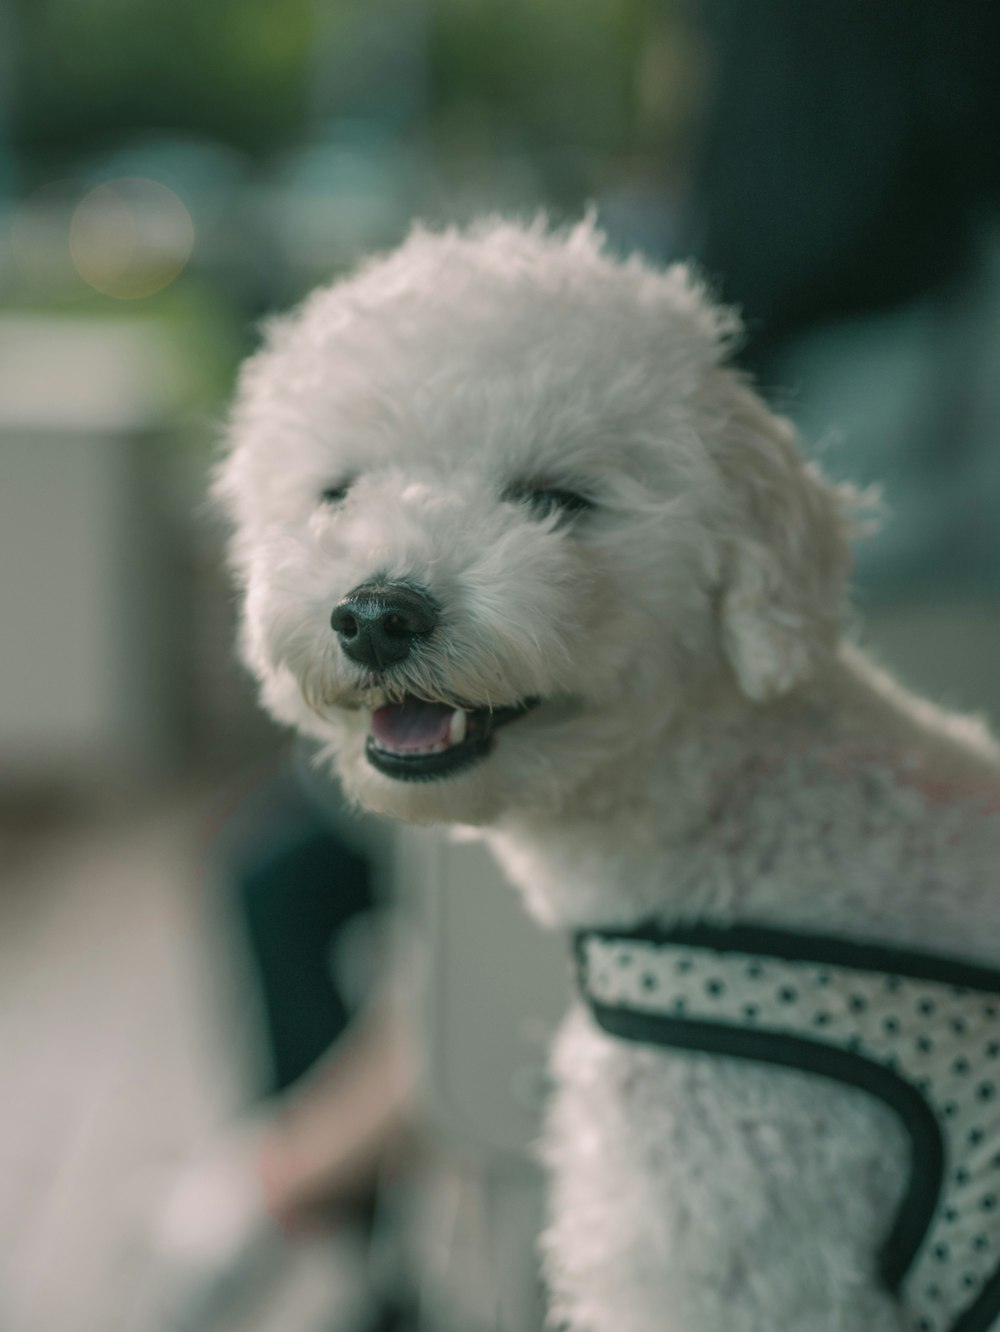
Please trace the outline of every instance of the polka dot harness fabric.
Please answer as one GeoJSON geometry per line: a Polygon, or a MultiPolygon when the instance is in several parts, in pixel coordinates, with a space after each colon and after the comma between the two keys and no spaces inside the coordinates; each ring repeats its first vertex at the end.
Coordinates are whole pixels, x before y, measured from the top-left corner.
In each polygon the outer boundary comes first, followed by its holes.
{"type": "Polygon", "coordinates": [[[882,1256],[882,1275],[913,1313],[915,1332],[1000,1332],[1000,973],[942,958],[827,937],[799,935],[765,928],[696,926],[667,932],[652,928],[624,934],[588,932],[577,937],[580,988],[600,1026],[622,1038],[791,1067],[861,1087],[894,1107],[909,1130],[913,1147],[910,1186],[882,1256]]]}

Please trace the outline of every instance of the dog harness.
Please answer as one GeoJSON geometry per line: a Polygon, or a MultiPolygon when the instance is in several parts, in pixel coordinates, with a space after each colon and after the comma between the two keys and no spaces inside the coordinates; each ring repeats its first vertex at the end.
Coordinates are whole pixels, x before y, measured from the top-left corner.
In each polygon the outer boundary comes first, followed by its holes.
{"type": "Polygon", "coordinates": [[[911,1167],[904,1196],[878,1259],[883,1282],[914,1311],[916,1332],[1000,1332],[1000,972],[929,954],[760,927],[696,925],[670,930],[651,927],[628,932],[585,931],[576,940],[581,991],[601,1029],[623,1039],[780,1066],[832,1079],[867,1092],[894,1109],[911,1141],[911,1167]]]}

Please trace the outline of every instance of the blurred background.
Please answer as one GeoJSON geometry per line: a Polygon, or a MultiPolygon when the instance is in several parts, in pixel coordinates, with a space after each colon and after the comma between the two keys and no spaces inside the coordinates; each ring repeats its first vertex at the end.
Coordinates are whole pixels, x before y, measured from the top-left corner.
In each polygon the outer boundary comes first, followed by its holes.
{"type": "Polygon", "coordinates": [[[531,1253],[539,1189],[528,1151],[545,1091],[544,1045],[565,993],[560,948],[537,938],[477,852],[371,827],[352,816],[260,714],[233,654],[234,617],[220,528],[204,497],[235,371],[262,317],[404,236],[412,220],[462,222],[489,211],[573,221],[592,203],[614,246],[664,260],[691,255],[748,324],[741,358],[835,476],[882,487],[882,529],[858,549],[857,629],[903,677],[949,704],[1000,716],[1000,9],[989,0],[843,0],[835,6],[768,0],[128,0],[0,0],[0,1252],[0,1326],[13,1332],[148,1332],[532,1329],[540,1324],[531,1253]],[[267,1158],[280,1179],[259,1185],[259,1149],[276,1117],[290,1128],[267,1158]],[[353,1143],[356,1087],[372,1141],[353,1143]],[[287,1142],[306,1143],[297,1177],[287,1164],[287,1142]],[[356,1145],[362,1166],[346,1168],[337,1141],[356,1145]],[[514,995],[501,962],[521,958],[514,995]]]}

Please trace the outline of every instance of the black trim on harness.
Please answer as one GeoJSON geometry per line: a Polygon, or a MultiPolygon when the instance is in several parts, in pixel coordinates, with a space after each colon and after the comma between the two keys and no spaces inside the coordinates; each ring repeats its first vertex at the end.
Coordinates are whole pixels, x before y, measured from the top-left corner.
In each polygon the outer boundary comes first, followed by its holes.
{"type": "Polygon", "coordinates": [[[954,1325],[950,1332],[988,1332],[995,1327],[997,1317],[1000,1312],[1000,1271],[986,1285],[976,1300],[954,1325]]]}
{"type": "MultiPolygon", "coordinates": [[[[793,933],[755,925],[719,926],[695,924],[667,930],[653,923],[631,930],[590,930],[577,933],[575,943],[582,992],[602,1030],[623,1039],[762,1062],[827,1077],[868,1092],[895,1110],[908,1134],[912,1148],[910,1180],[890,1231],[879,1251],[879,1271],[890,1291],[897,1292],[931,1224],[941,1190],[945,1155],[944,1141],[935,1114],[923,1094],[909,1081],[875,1059],[810,1038],[633,1010],[600,1003],[587,995],[585,944],[590,937],[608,942],[647,942],[832,965],[941,983],[1000,995],[1000,970],[934,954],[823,935],[793,933]]],[[[1000,1313],[1000,1275],[998,1271],[949,1332],[991,1332],[1000,1313]]]]}
{"type": "Polygon", "coordinates": [[[593,1002],[589,1005],[598,1024],[611,1035],[631,1041],[664,1045],[673,1048],[761,1062],[827,1077],[871,1093],[898,1113],[910,1137],[913,1151],[910,1179],[893,1224],[879,1251],[879,1272],[889,1290],[896,1293],[930,1225],[940,1193],[944,1167],[944,1146],[937,1120],[921,1093],[897,1074],[863,1056],[796,1036],[614,1008],[593,1002]]]}

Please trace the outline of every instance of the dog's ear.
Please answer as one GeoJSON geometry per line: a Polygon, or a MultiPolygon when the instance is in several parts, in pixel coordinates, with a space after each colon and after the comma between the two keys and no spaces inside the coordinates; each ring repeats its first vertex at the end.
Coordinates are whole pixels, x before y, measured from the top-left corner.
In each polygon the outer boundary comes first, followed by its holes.
{"type": "Polygon", "coordinates": [[[781,696],[808,677],[820,656],[830,651],[839,636],[844,608],[855,495],[849,487],[835,487],[800,453],[791,424],[774,414],[741,382],[731,381],[731,408],[717,444],[716,461],[723,478],[723,581],[719,611],[723,649],[744,694],[759,703],[781,696]]]}

